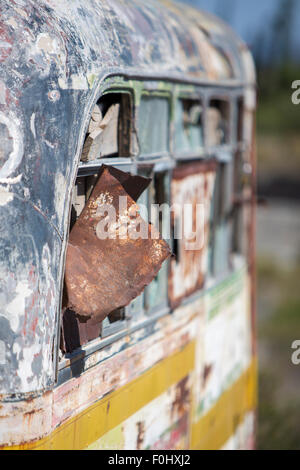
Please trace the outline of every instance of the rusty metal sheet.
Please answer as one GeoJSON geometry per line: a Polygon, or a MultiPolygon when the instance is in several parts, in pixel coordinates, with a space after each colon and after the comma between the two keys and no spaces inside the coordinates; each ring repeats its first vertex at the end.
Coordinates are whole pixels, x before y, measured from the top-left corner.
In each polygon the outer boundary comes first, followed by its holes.
{"type": "Polygon", "coordinates": [[[81,346],[84,345],[93,340],[100,337],[101,331],[101,324],[97,320],[84,317],[79,317],[74,311],[67,309],[63,311],[62,318],[62,328],[60,340],[60,349],[65,353],[71,353],[81,346]]]}
{"type": "Polygon", "coordinates": [[[151,180],[138,176],[134,176],[103,164],[98,181],[86,206],[74,226],[70,234],[66,261],[65,282],[68,308],[75,311],[77,315],[96,319],[100,322],[113,311],[127,305],[143,291],[145,287],[155,278],[162,264],[170,255],[170,249],[168,245],[159,235],[152,226],[143,220],[139,214],[136,200],[149,184],[151,180]],[[114,208],[117,216],[115,221],[108,219],[106,240],[97,235],[97,226],[103,218],[101,210],[105,204],[114,208]],[[126,203],[121,207],[118,202],[121,196],[126,203]],[[150,236],[155,232],[155,239],[150,236]]]}
{"type": "Polygon", "coordinates": [[[177,240],[177,256],[171,260],[170,266],[169,287],[169,295],[170,303],[173,308],[178,306],[184,298],[192,294],[203,287],[205,280],[205,276],[208,270],[208,248],[211,204],[214,188],[217,164],[214,160],[209,162],[200,162],[183,165],[174,169],[171,185],[172,208],[174,207],[172,224],[174,228],[177,222],[182,223],[182,229],[181,238],[177,240]],[[195,234],[195,239],[199,234],[199,239],[202,239],[201,247],[192,249],[186,233],[184,227],[187,223],[191,224],[195,234]],[[190,205],[192,209],[192,222],[183,216],[183,206],[190,205]],[[203,207],[203,222],[199,227],[195,226],[199,210],[199,206],[203,207]]]}

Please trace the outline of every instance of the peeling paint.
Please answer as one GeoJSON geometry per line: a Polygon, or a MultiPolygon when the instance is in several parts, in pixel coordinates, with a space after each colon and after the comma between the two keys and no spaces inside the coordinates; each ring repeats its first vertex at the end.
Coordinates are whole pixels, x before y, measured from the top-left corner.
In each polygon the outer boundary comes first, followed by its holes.
{"type": "Polygon", "coordinates": [[[13,200],[14,195],[6,190],[5,192],[4,188],[0,188],[0,206],[4,206],[13,200]]]}
{"type": "MultiPolygon", "coordinates": [[[[96,99],[109,84],[124,86],[123,76],[188,81],[223,85],[246,84],[254,86],[255,76],[250,57],[240,40],[218,20],[189,8],[167,2],[124,0],[83,1],[62,2],[58,0],[14,0],[0,5],[0,130],[1,134],[0,175],[0,388],[4,407],[0,409],[0,443],[19,443],[49,434],[57,426],[117,387],[128,382],[194,338],[198,327],[197,314],[191,306],[173,314],[172,321],[162,318],[149,341],[145,339],[147,332],[139,331],[88,358],[85,365],[86,373],[53,391],[55,384],[55,360],[63,269],[71,194],[83,141],[84,127],[96,99]],[[106,78],[118,74],[116,78],[106,78]]],[[[142,83],[133,88],[138,106],[142,83]]],[[[249,101],[253,107],[253,90],[249,87],[249,101]]],[[[161,89],[171,86],[160,82],[161,89]]],[[[194,307],[201,312],[201,302],[194,307]]]]}
{"type": "Polygon", "coordinates": [[[6,346],[4,341],[0,340],[0,365],[4,365],[6,361],[6,346]]]}
{"type": "Polygon", "coordinates": [[[178,306],[183,299],[203,287],[208,271],[208,254],[209,232],[210,226],[209,221],[213,194],[214,190],[216,170],[217,166],[215,161],[201,163],[197,162],[180,166],[174,170],[171,184],[172,200],[175,208],[173,225],[181,226],[185,229],[192,220],[192,227],[187,230],[182,230],[183,235],[177,242],[177,257],[171,261],[171,267],[169,281],[169,293],[170,301],[172,306],[178,306]],[[191,217],[188,218],[183,212],[184,204],[190,204],[192,211],[191,217]],[[189,236],[192,241],[189,249],[189,236]],[[195,241],[198,237],[200,243],[196,244],[195,241]],[[201,204],[202,212],[200,210],[201,204]]]}
{"type": "Polygon", "coordinates": [[[30,121],[30,128],[34,138],[36,138],[35,120],[35,114],[34,112],[31,116],[30,121]]]}
{"type": "Polygon", "coordinates": [[[11,114],[7,115],[0,113],[0,121],[6,128],[6,130],[9,135],[5,140],[2,138],[1,145],[2,143],[0,158],[0,179],[10,176],[13,171],[18,167],[22,160],[24,151],[23,146],[23,137],[21,131],[21,125],[20,121],[16,117],[11,114]],[[12,150],[9,149],[9,145],[12,140],[12,150]]]}

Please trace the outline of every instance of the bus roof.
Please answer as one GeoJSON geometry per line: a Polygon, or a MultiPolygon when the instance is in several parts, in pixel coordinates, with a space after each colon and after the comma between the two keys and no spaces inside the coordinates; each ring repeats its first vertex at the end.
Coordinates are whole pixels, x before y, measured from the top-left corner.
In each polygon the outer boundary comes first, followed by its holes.
{"type": "Polygon", "coordinates": [[[215,17],[182,4],[165,0],[160,1],[152,0],[72,0],[72,2],[63,2],[59,0],[47,0],[33,1],[15,0],[1,7],[2,45],[0,51],[0,60],[5,63],[6,74],[16,74],[23,83],[39,75],[57,80],[61,89],[78,89],[91,88],[96,78],[103,77],[114,73],[146,76],[184,80],[216,82],[231,84],[235,82],[244,83],[255,83],[255,75],[253,62],[246,46],[227,25],[215,17]]]}

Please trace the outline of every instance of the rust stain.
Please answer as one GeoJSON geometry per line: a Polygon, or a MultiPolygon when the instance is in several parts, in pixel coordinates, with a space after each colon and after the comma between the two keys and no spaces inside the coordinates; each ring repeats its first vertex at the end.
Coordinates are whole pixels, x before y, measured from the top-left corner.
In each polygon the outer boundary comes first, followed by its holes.
{"type": "Polygon", "coordinates": [[[137,441],[137,446],[136,444],[137,450],[142,450],[145,436],[146,431],[145,427],[145,423],[143,422],[138,422],[137,425],[138,430],[137,441]]]}
{"type": "Polygon", "coordinates": [[[155,278],[164,260],[170,256],[170,249],[166,242],[157,234],[156,239],[150,238],[154,228],[140,217],[138,206],[135,202],[149,184],[151,180],[138,176],[134,176],[103,164],[98,181],[89,200],[70,233],[66,262],[65,284],[68,303],[67,307],[80,316],[94,319],[100,322],[113,311],[126,306],[143,291],[146,286],[155,278]],[[109,207],[115,209],[116,219],[105,218],[103,209],[109,207]],[[98,225],[106,219],[104,226],[106,230],[104,240],[103,233],[99,239],[98,225]],[[120,197],[123,202],[120,208],[120,197]]]}
{"type": "Polygon", "coordinates": [[[169,294],[171,306],[175,308],[179,306],[182,300],[202,288],[205,281],[205,275],[207,271],[209,232],[209,222],[210,208],[212,200],[217,163],[213,160],[206,162],[199,162],[183,165],[175,169],[173,173],[172,186],[172,204],[175,204],[183,210],[185,205],[190,204],[192,208],[192,237],[187,241],[185,229],[186,224],[191,222],[177,210],[172,221],[173,228],[175,225],[176,221],[182,224],[182,235],[178,242],[177,258],[171,260],[170,274],[169,279],[169,294]],[[199,216],[200,205],[204,210],[204,218],[203,223],[197,225],[197,220],[201,220],[199,216]],[[197,247],[196,239],[202,240],[201,246],[197,247]],[[191,250],[188,246],[195,246],[191,250]]]}
{"type": "Polygon", "coordinates": [[[189,377],[186,377],[178,383],[176,387],[176,393],[174,402],[172,404],[172,413],[173,417],[175,415],[180,416],[186,412],[189,406],[190,402],[190,394],[189,381],[189,377]]]}
{"type": "Polygon", "coordinates": [[[210,376],[212,372],[213,366],[211,365],[207,365],[204,367],[203,374],[203,386],[205,386],[207,381],[210,376]]]}

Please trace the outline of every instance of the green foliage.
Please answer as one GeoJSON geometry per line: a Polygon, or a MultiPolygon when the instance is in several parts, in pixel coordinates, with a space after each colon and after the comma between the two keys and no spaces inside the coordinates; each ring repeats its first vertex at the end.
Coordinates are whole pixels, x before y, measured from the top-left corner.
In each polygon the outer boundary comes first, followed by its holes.
{"type": "Polygon", "coordinates": [[[294,105],[291,99],[293,91],[292,84],[295,80],[300,80],[300,66],[291,64],[273,68],[265,68],[259,71],[258,78],[258,92],[259,96],[257,118],[257,129],[259,134],[272,134],[289,135],[299,133],[300,125],[300,106],[294,105]]]}

